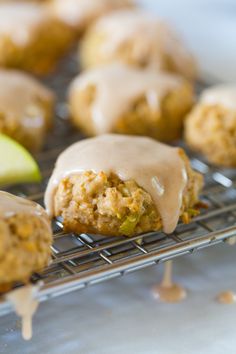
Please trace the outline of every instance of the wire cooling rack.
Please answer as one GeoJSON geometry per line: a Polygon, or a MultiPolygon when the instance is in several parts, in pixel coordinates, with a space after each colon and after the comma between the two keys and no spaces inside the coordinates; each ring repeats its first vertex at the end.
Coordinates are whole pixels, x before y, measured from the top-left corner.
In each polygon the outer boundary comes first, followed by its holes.
{"type": "MultiPolygon", "coordinates": [[[[100,235],[63,233],[61,220],[53,221],[54,241],[52,248],[53,260],[50,266],[43,273],[33,276],[33,281],[43,281],[38,296],[41,301],[112,278],[182,255],[194,252],[199,249],[213,245],[236,236],[236,169],[220,169],[210,166],[203,160],[190,154],[193,167],[205,176],[205,188],[202,195],[202,200],[208,205],[208,209],[202,211],[201,215],[197,217],[188,225],[179,224],[174,233],[168,236],[161,232],[154,232],[129,238],[107,237],[100,235]]],[[[58,93],[59,102],[57,106],[57,118],[55,130],[50,136],[45,150],[37,157],[43,176],[43,182],[38,185],[23,185],[13,187],[7,190],[18,195],[23,196],[42,204],[45,188],[57,157],[64,148],[83,137],[71,127],[66,119],[67,111],[65,102],[66,88],[78,70],[72,57],[60,69],[57,74],[45,81],[58,93]]],[[[5,314],[11,310],[10,305],[3,299],[0,303],[0,315],[5,314]]]]}

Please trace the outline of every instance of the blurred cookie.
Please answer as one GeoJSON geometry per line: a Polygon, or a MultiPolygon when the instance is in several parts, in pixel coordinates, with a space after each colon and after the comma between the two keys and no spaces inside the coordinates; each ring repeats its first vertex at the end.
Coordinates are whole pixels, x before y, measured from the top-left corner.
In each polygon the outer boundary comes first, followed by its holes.
{"type": "Polygon", "coordinates": [[[65,23],[73,28],[80,33],[84,31],[94,20],[103,15],[114,10],[122,8],[129,7],[133,6],[132,0],[49,0],[49,7],[52,13],[58,18],[65,23]]]}
{"type": "Polygon", "coordinates": [[[192,86],[186,80],[181,77],[170,74],[130,67],[122,64],[111,64],[100,68],[96,68],[81,74],[72,82],[69,92],[69,106],[73,123],[84,132],[89,135],[97,135],[107,133],[112,133],[144,135],[153,137],[162,141],[169,141],[177,139],[181,136],[183,121],[186,114],[192,107],[194,100],[194,95],[192,86]]]}
{"type": "Polygon", "coordinates": [[[14,70],[0,70],[0,132],[8,135],[19,142],[31,151],[35,151],[40,149],[44,143],[45,135],[52,125],[54,109],[54,95],[51,91],[28,74],[14,70]]]}
{"type": "Polygon", "coordinates": [[[164,70],[177,73],[189,79],[196,79],[196,65],[193,57],[179,38],[177,34],[166,24],[153,15],[140,10],[125,10],[118,11],[103,17],[96,22],[86,34],[82,43],[80,51],[81,59],[81,64],[83,68],[88,68],[105,64],[110,62],[121,61],[134,66],[142,68],[151,68],[157,70],[164,70]]]}
{"type": "Polygon", "coordinates": [[[47,10],[47,8],[40,4],[26,2],[16,2],[0,3],[0,42],[1,46],[0,57],[0,67],[18,68],[32,72],[36,74],[43,74],[47,73],[53,69],[58,60],[66,51],[70,46],[73,36],[72,31],[65,24],[51,16],[47,10]]]}
{"type": "Polygon", "coordinates": [[[17,197],[8,193],[0,191],[0,292],[15,282],[27,282],[33,273],[42,269],[47,266],[50,260],[50,246],[52,242],[52,233],[48,216],[42,207],[35,203],[22,198],[17,197]]]}
{"type": "Polygon", "coordinates": [[[185,128],[185,139],[191,148],[202,153],[211,162],[218,165],[236,167],[236,85],[224,85],[214,86],[204,91],[200,97],[199,101],[186,119],[185,128]]]}

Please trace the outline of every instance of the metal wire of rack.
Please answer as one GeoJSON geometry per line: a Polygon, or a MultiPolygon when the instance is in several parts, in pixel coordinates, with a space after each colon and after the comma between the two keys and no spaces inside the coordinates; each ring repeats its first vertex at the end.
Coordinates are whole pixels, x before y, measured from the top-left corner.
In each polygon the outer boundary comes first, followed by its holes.
{"type": "MultiPolygon", "coordinates": [[[[115,237],[106,237],[99,235],[64,233],[60,219],[53,222],[54,238],[52,249],[53,259],[51,265],[41,273],[34,276],[32,281],[43,281],[39,294],[39,300],[41,301],[85,287],[108,279],[117,277],[142,268],[156,264],[181,255],[189,254],[206,247],[217,244],[230,238],[236,236],[236,169],[219,169],[211,166],[197,156],[193,156],[189,153],[193,167],[205,176],[205,187],[201,199],[208,204],[208,209],[205,210],[188,225],[180,224],[172,235],[166,235],[162,232],[153,232],[129,238],[115,237]]],[[[73,57],[66,65],[66,71],[63,67],[60,71],[63,75],[55,75],[47,80],[48,84],[57,92],[59,98],[56,128],[52,134],[44,151],[37,156],[43,177],[43,182],[38,185],[25,185],[11,187],[8,191],[18,195],[23,196],[42,204],[44,191],[55,161],[58,155],[69,144],[82,138],[80,134],[70,127],[66,119],[65,89],[77,70],[73,57]]],[[[12,310],[10,306],[5,300],[0,300],[0,316],[12,310]]]]}

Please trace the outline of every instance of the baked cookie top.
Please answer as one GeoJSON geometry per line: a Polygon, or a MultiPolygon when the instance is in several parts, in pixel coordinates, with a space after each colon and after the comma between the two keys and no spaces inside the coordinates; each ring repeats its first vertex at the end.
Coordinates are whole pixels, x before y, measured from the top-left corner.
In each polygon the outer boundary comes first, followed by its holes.
{"type": "Polygon", "coordinates": [[[38,216],[42,216],[48,219],[47,215],[44,209],[38,204],[29,200],[24,198],[18,197],[16,195],[1,191],[0,192],[0,217],[5,218],[9,218],[17,214],[29,214],[38,216]]]}
{"type": "Polygon", "coordinates": [[[151,67],[155,69],[160,69],[165,64],[169,65],[171,63],[165,63],[166,60],[173,63],[177,72],[183,73],[183,75],[192,78],[196,73],[196,64],[192,55],[173,28],[164,21],[153,14],[140,9],[122,9],[114,12],[97,20],[85,38],[85,43],[90,34],[98,35],[99,45],[99,49],[101,57],[107,58],[113,58],[120,50],[122,53],[122,47],[125,53],[130,45],[130,55],[133,61],[141,64],[146,67],[151,67]]]}
{"type": "Polygon", "coordinates": [[[73,82],[70,88],[69,96],[75,95],[79,92],[89,87],[95,88],[95,97],[91,104],[91,112],[96,134],[110,133],[114,125],[121,115],[127,111],[138,98],[145,97],[149,105],[153,111],[157,112],[160,108],[162,98],[169,92],[178,88],[185,80],[178,76],[166,73],[159,73],[148,70],[143,70],[125,65],[116,63],[85,72],[78,76],[73,82]]]}
{"type": "Polygon", "coordinates": [[[50,8],[56,16],[70,25],[74,27],[82,27],[88,24],[98,16],[103,14],[114,9],[124,7],[131,6],[132,2],[131,0],[52,0],[49,3],[50,8]]]}
{"type": "Polygon", "coordinates": [[[236,111],[236,85],[234,84],[222,84],[214,86],[213,86],[203,91],[201,95],[199,100],[201,104],[210,105],[221,105],[225,107],[226,108],[231,109],[236,111]]]}
{"type": "Polygon", "coordinates": [[[50,230],[50,225],[49,221],[48,216],[44,209],[38,204],[29,200],[14,195],[3,191],[0,191],[0,218],[7,219],[19,214],[30,215],[36,216],[42,218],[45,222],[46,226],[47,224],[50,230]]]}
{"type": "Polygon", "coordinates": [[[38,81],[29,75],[23,72],[15,70],[8,70],[0,69],[0,112],[8,117],[8,119],[19,120],[25,125],[29,124],[33,127],[37,128],[37,126],[41,124],[40,105],[43,101],[54,101],[54,95],[51,90],[47,88],[38,81]],[[32,118],[38,109],[38,114],[36,118],[32,118]]]}

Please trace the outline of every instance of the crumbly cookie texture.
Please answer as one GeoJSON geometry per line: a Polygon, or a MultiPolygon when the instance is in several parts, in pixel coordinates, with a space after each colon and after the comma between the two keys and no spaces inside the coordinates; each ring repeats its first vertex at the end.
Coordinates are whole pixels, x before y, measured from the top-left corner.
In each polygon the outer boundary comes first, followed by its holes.
{"type": "Polygon", "coordinates": [[[45,140],[46,134],[53,124],[54,106],[54,93],[28,74],[14,70],[8,70],[0,69],[0,132],[8,135],[23,145],[28,149],[35,152],[41,148],[45,140]]]}
{"type": "Polygon", "coordinates": [[[0,3],[0,41],[1,45],[0,62],[0,67],[16,68],[28,71],[38,75],[46,74],[53,70],[59,59],[70,47],[74,37],[73,31],[65,24],[49,14],[47,7],[40,3],[26,2],[15,2],[0,3]]]}
{"type": "MultiPolygon", "coordinates": [[[[50,256],[50,246],[52,242],[52,235],[49,218],[48,219],[45,211],[39,206],[37,206],[37,212],[33,213],[19,210],[16,212],[8,208],[4,214],[1,209],[0,218],[0,292],[10,287],[14,282],[27,282],[33,273],[42,269],[49,264],[50,256]]],[[[0,200],[4,203],[1,198],[3,193],[1,191],[0,200]]],[[[36,204],[32,203],[32,208],[35,208],[36,204]]],[[[22,198],[23,203],[30,203],[32,202],[24,201],[22,198]]],[[[18,198],[16,202],[18,203],[18,198]]]]}
{"type": "Polygon", "coordinates": [[[164,142],[172,141],[180,138],[182,134],[183,124],[186,115],[192,107],[194,102],[194,93],[192,85],[186,80],[180,77],[164,73],[148,72],[121,65],[109,65],[101,69],[97,69],[84,73],[76,78],[71,85],[69,92],[69,106],[72,123],[87,135],[92,136],[107,133],[113,133],[149,136],[164,142]],[[99,79],[95,76],[99,73],[99,79]]]}
{"type": "Polygon", "coordinates": [[[151,68],[158,71],[163,70],[177,73],[191,80],[195,79],[197,75],[197,66],[192,55],[185,46],[174,30],[154,16],[141,10],[120,10],[98,20],[87,32],[79,48],[79,57],[80,63],[83,68],[88,68],[100,66],[112,62],[119,61],[136,67],[145,68],[151,68]]]}
{"type": "Polygon", "coordinates": [[[53,15],[74,29],[80,34],[84,32],[95,20],[101,16],[117,9],[133,7],[134,5],[133,0],[65,0],[49,0],[48,3],[49,9],[53,15]]]}
{"type": "MultiPolygon", "coordinates": [[[[97,174],[89,171],[75,175],[64,178],[59,184],[54,199],[55,216],[62,216],[65,229],[69,231],[97,233],[116,236],[123,235],[129,236],[162,229],[162,221],[159,213],[154,204],[150,195],[133,180],[125,181],[121,181],[117,175],[112,174],[108,175],[102,172],[97,174]]],[[[202,176],[192,170],[185,154],[181,149],[181,155],[185,162],[188,176],[188,181],[185,193],[183,194],[182,207],[179,215],[183,222],[188,223],[192,217],[198,214],[198,195],[203,183],[202,176]]]]}
{"type": "Polygon", "coordinates": [[[200,97],[199,102],[190,113],[186,120],[185,127],[185,138],[189,146],[193,149],[201,153],[211,162],[217,165],[229,167],[236,167],[236,86],[231,84],[225,85],[221,84],[205,90],[200,97]]]}

